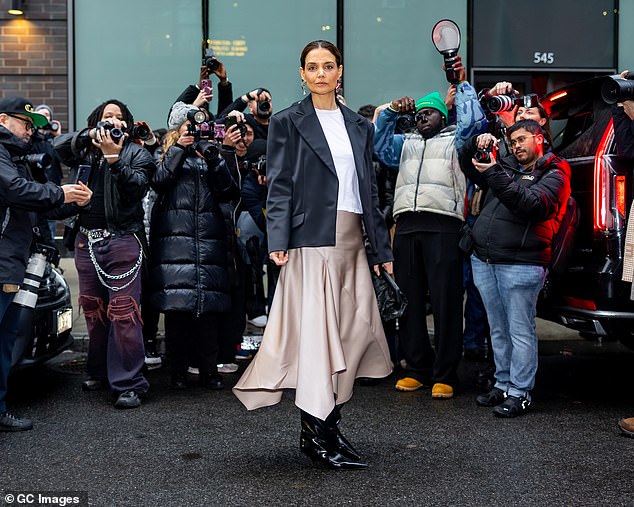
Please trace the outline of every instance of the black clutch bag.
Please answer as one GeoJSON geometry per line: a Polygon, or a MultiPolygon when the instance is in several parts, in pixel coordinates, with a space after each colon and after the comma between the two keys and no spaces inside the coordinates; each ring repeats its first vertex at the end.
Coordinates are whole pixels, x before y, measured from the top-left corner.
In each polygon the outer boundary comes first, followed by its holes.
{"type": "Polygon", "coordinates": [[[406,311],[407,305],[407,299],[396,283],[388,273],[381,267],[379,276],[372,269],[372,280],[375,292],[381,319],[386,322],[402,317],[406,311]]]}

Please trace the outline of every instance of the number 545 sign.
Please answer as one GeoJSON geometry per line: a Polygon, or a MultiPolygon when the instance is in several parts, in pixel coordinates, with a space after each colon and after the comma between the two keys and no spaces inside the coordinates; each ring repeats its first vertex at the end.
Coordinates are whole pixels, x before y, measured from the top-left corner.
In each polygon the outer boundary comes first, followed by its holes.
{"type": "Polygon", "coordinates": [[[554,64],[554,52],[534,52],[533,59],[533,64],[554,64]]]}

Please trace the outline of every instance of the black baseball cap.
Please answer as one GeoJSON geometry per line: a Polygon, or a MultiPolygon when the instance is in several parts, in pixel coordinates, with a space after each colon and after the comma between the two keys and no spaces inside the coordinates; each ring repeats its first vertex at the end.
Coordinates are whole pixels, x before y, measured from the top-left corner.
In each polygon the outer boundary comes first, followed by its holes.
{"type": "Polygon", "coordinates": [[[48,120],[45,116],[35,112],[33,104],[23,97],[12,96],[0,99],[0,113],[15,114],[21,114],[30,117],[33,121],[35,127],[42,127],[48,124],[48,120]]]}

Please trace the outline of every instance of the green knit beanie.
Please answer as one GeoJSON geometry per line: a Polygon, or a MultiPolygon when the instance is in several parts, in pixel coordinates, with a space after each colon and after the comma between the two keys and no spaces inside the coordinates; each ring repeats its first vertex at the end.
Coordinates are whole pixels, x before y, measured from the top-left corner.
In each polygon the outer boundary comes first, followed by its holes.
{"type": "Polygon", "coordinates": [[[417,112],[423,108],[433,108],[437,110],[447,119],[448,113],[448,109],[446,105],[439,92],[435,91],[423,97],[418,99],[415,103],[415,107],[417,112]]]}

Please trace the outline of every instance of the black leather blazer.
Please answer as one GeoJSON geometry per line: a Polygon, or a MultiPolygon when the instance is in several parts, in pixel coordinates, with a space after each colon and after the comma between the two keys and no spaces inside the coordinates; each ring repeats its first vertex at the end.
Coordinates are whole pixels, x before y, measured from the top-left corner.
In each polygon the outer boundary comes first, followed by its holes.
{"type": "MultiPolygon", "coordinates": [[[[336,211],[339,184],[332,156],[309,95],[302,101],[274,115],[270,121],[267,152],[267,227],[269,252],[303,247],[335,246],[336,211]]],[[[371,123],[342,104],[338,104],[343,115],[353,151],[363,212],[363,223],[368,242],[367,252],[370,264],[382,263],[393,260],[387,229],[379,208],[376,179],[372,163],[374,129],[371,123]]]]}

